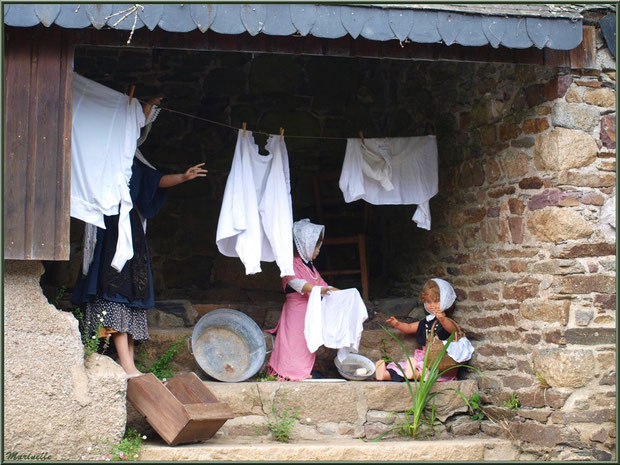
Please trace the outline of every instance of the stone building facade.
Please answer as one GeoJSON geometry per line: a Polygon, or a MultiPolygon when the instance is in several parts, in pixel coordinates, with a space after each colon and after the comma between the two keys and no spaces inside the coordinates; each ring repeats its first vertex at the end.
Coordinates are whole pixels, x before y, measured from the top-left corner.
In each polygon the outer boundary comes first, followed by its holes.
{"type": "MultiPolygon", "coordinates": [[[[433,275],[450,280],[459,293],[455,316],[477,347],[473,363],[487,376],[466,375],[477,379],[485,404],[499,407],[515,393],[522,406],[516,414],[506,414],[485,431],[522,441],[521,458],[600,459],[615,457],[616,360],[615,175],[615,61],[598,36],[598,70],[581,71],[529,65],[487,64],[312,57],[258,54],[81,48],[76,51],[75,70],[121,91],[136,83],[139,98],[164,93],[166,106],[204,118],[276,133],[282,124],[290,135],[350,137],[362,130],[367,138],[437,134],[440,160],[440,192],[431,202],[432,232],[418,230],[411,221],[412,208],[396,206],[374,208],[371,235],[371,297],[375,300],[398,297],[415,302],[423,282],[433,275]]],[[[189,183],[172,190],[161,214],[148,224],[158,298],[186,298],[200,304],[253,298],[267,302],[278,299],[281,291],[277,268],[267,263],[259,276],[246,277],[238,260],[222,257],[215,248],[215,229],[236,135],[232,130],[163,111],[142,152],[161,169],[172,172],[205,160],[210,174],[204,183],[189,183]]],[[[295,219],[315,216],[311,179],[314,172],[339,170],[344,152],[344,140],[288,139],[295,219]]],[[[61,332],[75,349],[59,358],[73,377],[56,379],[51,389],[68,394],[70,405],[78,405],[85,420],[95,414],[87,409],[97,381],[81,363],[76,323],[63,320],[61,332]]],[[[42,286],[71,288],[81,261],[81,225],[74,221],[71,232],[71,262],[47,262],[42,286]]],[[[39,267],[7,262],[10,277],[5,280],[5,311],[18,311],[21,291],[39,280],[39,267]]],[[[30,308],[38,308],[37,326],[6,325],[6,340],[27,344],[47,344],[40,334],[48,318],[49,306],[37,295],[30,308]]],[[[7,386],[19,385],[20,347],[7,344],[7,386]]],[[[114,409],[123,415],[124,380],[109,384],[114,409]]],[[[109,425],[108,437],[119,437],[123,425],[109,425]]],[[[23,399],[6,399],[16,405],[31,405],[23,399]]],[[[340,232],[347,225],[335,224],[328,231],[340,232]]],[[[6,420],[9,426],[18,421],[17,413],[6,420]]],[[[85,438],[76,434],[74,442],[84,444],[85,438]]],[[[56,457],[65,458],[59,445],[56,457]]]]}

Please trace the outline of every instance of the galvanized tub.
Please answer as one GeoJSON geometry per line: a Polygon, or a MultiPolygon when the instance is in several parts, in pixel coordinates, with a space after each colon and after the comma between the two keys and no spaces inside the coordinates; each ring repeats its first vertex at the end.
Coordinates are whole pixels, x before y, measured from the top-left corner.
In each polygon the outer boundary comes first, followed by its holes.
{"type": "Polygon", "coordinates": [[[223,308],[208,312],[197,322],[192,332],[191,347],[193,355],[201,369],[210,376],[217,380],[225,382],[240,382],[248,379],[255,375],[263,365],[267,354],[265,338],[272,335],[263,333],[258,325],[248,316],[238,310],[223,308]]]}

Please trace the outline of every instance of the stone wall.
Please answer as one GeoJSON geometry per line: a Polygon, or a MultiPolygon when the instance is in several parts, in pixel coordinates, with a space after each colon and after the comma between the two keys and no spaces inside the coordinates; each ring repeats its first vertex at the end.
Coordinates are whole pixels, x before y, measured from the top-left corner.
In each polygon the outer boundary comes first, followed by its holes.
{"type": "Polygon", "coordinates": [[[118,442],[124,433],[126,417],[125,395],[126,381],[123,369],[109,358],[94,354],[85,362],[77,321],[72,315],[58,310],[48,303],[41,291],[39,280],[43,270],[40,262],[26,261],[5,261],[4,280],[4,439],[4,458],[29,457],[24,460],[76,460],[93,459],[110,449],[111,444],[118,442]]]}
{"type": "Polygon", "coordinates": [[[515,392],[522,408],[511,422],[512,435],[529,443],[533,456],[607,459],[615,454],[615,354],[616,350],[615,239],[615,64],[603,47],[599,52],[600,71],[579,72],[531,67],[484,65],[454,65],[455,71],[432,87],[436,121],[446,122],[438,128],[441,165],[441,193],[431,201],[434,234],[414,233],[408,243],[398,242],[403,230],[397,226],[389,238],[393,248],[383,255],[386,262],[407,264],[395,267],[394,280],[406,295],[415,293],[429,276],[438,276],[453,282],[459,298],[454,316],[462,324],[477,349],[472,363],[488,376],[479,380],[487,401],[501,406],[515,392]]]}
{"type": "MultiPolygon", "coordinates": [[[[535,458],[607,458],[615,454],[615,278],[615,62],[598,36],[600,70],[582,72],[538,66],[428,62],[148,50],[78,49],[75,70],[121,91],[136,83],[138,98],[164,93],[164,106],[236,126],[247,120],[249,128],[275,133],[283,125],[288,135],[355,136],[362,129],[366,137],[437,134],[440,160],[440,194],[431,200],[432,231],[419,230],[410,220],[414,208],[405,206],[374,207],[370,251],[372,298],[408,298],[413,304],[424,281],[433,275],[453,282],[459,298],[454,316],[464,327],[477,349],[473,362],[487,377],[478,380],[486,402],[500,407],[515,392],[522,405],[507,427],[513,437],[525,441],[525,454],[535,458]]],[[[220,256],[215,247],[216,222],[236,136],[235,131],[163,111],[142,152],[165,171],[177,171],[206,160],[209,177],[171,189],[162,213],[148,224],[158,298],[189,298],[194,304],[247,300],[249,293],[267,301],[281,299],[277,267],[266,263],[261,274],[246,278],[238,260],[220,256]]],[[[339,170],[344,153],[344,140],[288,139],[295,218],[315,217],[311,183],[313,172],[339,170]]],[[[81,225],[72,223],[72,261],[48,265],[47,284],[72,286],[81,258],[81,225]]],[[[328,234],[337,234],[344,225],[328,225],[328,234]]]]}

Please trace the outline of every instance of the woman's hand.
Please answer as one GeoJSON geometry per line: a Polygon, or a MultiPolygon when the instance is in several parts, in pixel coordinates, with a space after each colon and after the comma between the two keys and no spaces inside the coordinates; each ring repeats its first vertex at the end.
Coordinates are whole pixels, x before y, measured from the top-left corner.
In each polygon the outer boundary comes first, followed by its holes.
{"type": "Polygon", "coordinates": [[[160,96],[152,98],[142,105],[143,111],[146,119],[147,118],[148,118],[153,106],[159,105],[164,97],[163,96],[160,96]]]}
{"type": "Polygon", "coordinates": [[[329,286],[327,287],[321,287],[321,295],[327,295],[331,293],[333,291],[338,291],[339,289],[329,286]]]}
{"type": "Polygon", "coordinates": [[[396,317],[392,316],[386,320],[386,323],[390,324],[392,327],[397,328],[397,326],[400,322],[398,321],[396,317]]]}
{"type": "Polygon", "coordinates": [[[197,165],[190,167],[184,174],[183,173],[184,181],[188,181],[196,178],[197,177],[205,177],[208,170],[202,168],[202,167],[205,163],[204,162],[197,165]]]}

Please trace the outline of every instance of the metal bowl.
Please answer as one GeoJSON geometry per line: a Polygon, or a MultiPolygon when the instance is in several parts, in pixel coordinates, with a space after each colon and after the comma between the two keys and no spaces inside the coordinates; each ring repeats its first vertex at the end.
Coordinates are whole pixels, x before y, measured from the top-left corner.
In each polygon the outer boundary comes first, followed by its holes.
{"type": "Polygon", "coordinates": [[[374,376],[376,369],[374,362],[366,357],[358,354],[349,354],[341,363],[336,356],[334,363],[340,375],[346,379],[353,381],[363,381],[371,378],[374,376]],[[355,372],[359,368],[364,368],[367,370],[367,374],[363,375],[356,375],[355,372]]]}
{"type": "Polygon", "coordinates": [[[237,310],[224,308],[211,311],[206,314],[198,321],[193,330],[191,343],[193,355],[201,369],[210,376],[220,381],[229,382],[239,382],[249,379],[259,371],[265,360],[266,352],[265,335],[257,324],[248,316],[237,310]]]}

